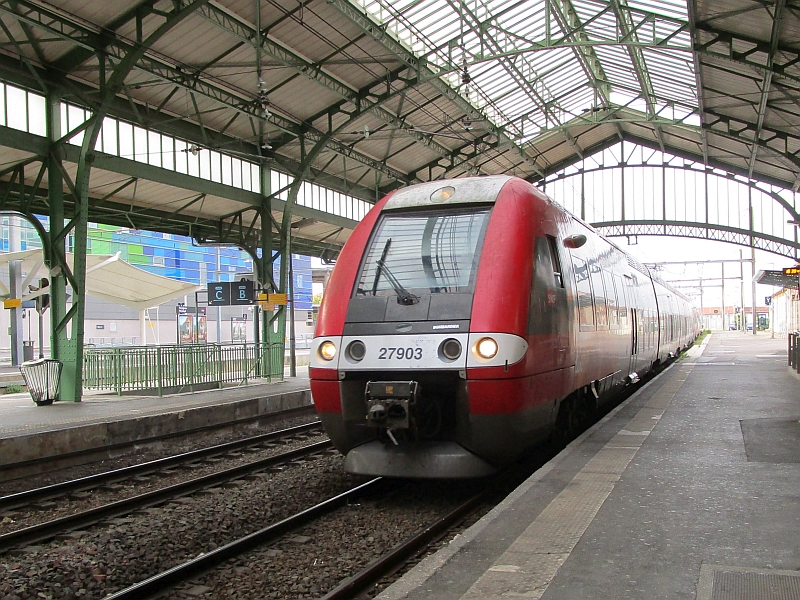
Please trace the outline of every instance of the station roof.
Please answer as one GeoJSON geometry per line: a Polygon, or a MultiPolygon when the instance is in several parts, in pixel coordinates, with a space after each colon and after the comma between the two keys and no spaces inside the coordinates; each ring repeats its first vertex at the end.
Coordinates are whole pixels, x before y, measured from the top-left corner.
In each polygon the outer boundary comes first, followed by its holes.
{"type": "MultiPolygon", "coordinates": [[[[313,163],[305,178],[370,202],[390,190],[418,181],[477,174],[515,174],[534,182],[624,138],[735,173],[789,188],[800,186],[800,7],[795,0],[607,0],[479,0],[143,0],[139,2],[67,0],[0,0],[0,77],[35,90],[58,86],[64,100],[92,108],[108,82],[120,84],[109,106],[112,116],[186,140],[186,151],[214,150],[296,174],[305,160],[313,163]],[[136,52],[135,65],[120,83],[102,79],[136,52]],[[159,35],[171,18],[175,25],[159,35]]],[[[145,215],[151,228],[173,231],[244,217],[257,222],[258,194],[209,183],[200,186],[152,165],[129,167],[123,159],[99,154],[91,175],[97,221],[126,224],[145,215]],[[122,174],[132,178],[144,171],[142,183],[115,191],[122,174]]],[[[356,220],[321,214],[300,206],[294,218],[309,225],[297,230],[298,250],[316,253],[327,244],[341,246],[356,220]]],[[[0,158],[4,167],[47,152],[46,144],[37,151],[26,138],[18,143],[5,142],[0,158]]],[[[272,219],[280,223],[282,203],[275,200],[272,219]]]]}

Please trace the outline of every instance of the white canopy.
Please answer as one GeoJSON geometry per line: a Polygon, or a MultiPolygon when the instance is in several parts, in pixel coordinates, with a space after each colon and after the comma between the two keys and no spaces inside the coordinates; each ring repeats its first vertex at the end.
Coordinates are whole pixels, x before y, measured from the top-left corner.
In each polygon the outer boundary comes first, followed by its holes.
{"type": "MultiPolygon", "coordinates": [[[[118,255],[87,255],[86,293],[94,297],[133,308],[139,311],[151,308],[201,289],[198,285],[182,282],[147,272],[120,259],[118,255]]],[[[22,269],[27,275],[23,285],[23,300],[33,299],[41,294],[37,292],[28,292],[28,284],[38,286],[38,278],[50,276],[43,262],[42,249],[0,254],[0,266],[4,271],[6,263],[16,260],[23,261],[22,269]]],[[[0,296],[8,297],[9,290],[0,282],[0,296]]],[[[68,252],[66,261],[72,267],[74,255],[68,252]]]]}

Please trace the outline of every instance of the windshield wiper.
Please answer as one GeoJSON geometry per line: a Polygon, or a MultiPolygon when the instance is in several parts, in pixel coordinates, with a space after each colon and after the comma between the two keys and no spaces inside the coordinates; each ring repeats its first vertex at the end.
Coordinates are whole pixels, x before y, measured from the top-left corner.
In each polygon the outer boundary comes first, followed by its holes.
{"type": "Polygon", "coordinates": [[[386,243],[382,252],[381,258],[376,261],[377,266],[372,288],[372,296],[376,295],[377,287],[381,272],[384,272],[386,278],[398,296],[398,302],[403,305],[412,305],[419,302],[419,298],[408,291],[397,279],[386,264],[385,260],[389,250],[392,239],[388,238],[386,243]]]}

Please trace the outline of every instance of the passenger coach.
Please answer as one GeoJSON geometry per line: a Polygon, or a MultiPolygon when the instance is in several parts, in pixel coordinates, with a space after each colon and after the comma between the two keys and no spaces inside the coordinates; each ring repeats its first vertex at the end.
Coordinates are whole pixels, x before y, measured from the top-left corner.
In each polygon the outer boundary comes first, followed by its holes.
{"type": "Polygon", "coordinates": [[[403,189],[381,200],[358,225],[341,252],[324,296],[311,353],[310,372],[312,395],[323,425],[337,449],[346,455],[346,471],[372,475],[443,478],[485,476],[557,431],[570,431],[581,416],[614,396],[615,392],[690,345],[699,332],[696,314],[685,297],[654,277],[639,262],[568,213],[527,182],[506,175],[424,183],[403,189]]]}

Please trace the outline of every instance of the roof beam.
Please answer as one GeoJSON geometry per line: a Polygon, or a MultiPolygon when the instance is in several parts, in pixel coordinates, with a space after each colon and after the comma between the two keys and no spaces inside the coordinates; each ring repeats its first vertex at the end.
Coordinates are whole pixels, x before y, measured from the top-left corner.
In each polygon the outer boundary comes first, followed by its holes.
{"type": "Polygon", "coordinates": [[[717,119],[711,123],[704,123],[703,127],[710,133],[716,134],[741,143],[749,147],[754,145],[771,152],[776,156],[783,158],[792,163],[796,168],[800,168],[800,153],[792,153],[787,145],[790,139],[797,141],[797,137],[787,132],[767,127],[762,124],[761,133],[770,133],[769,139],[765,140],[755,136],[757,129],[757,124],[723,114],[712,109],[707,109],[706,113],[717,119]],[[779,149],[770,143],[776,141],[782,142],[784,149],[779,149]],[[741,135],[745,132],[753,132],[753,137],[741,135]]]}
{"type": "MultiPolygon", "coordinates": [[[[783,12],[786,2],[785,0],[776,0],[774,8],[773,19],[770,42],[770,50],[767,58],[766,71],[763,75],[761,86],[761,95],[758,109],[755,136],[756,142],[760,139],[767,108],[773,74],[772,66],[779,42],[780,35],[780,31],[783,21],[783,12]]],[[[755,166],[759,145],[754,143],[751,152],[748,170],[749,175],[751,178],[755,166]]]]}
{"type": "MultiPolygon", "coordinates": [[[[206,143],[197,124],[178,118],[149,106],[137,104],[139,110],[135,112],[127,98],[117,97],[109,111],[109,116],[175,137],[201,147],[206,143]]],[[[39,77],[49,86],[59,86],[78,98],[80,103],[91,106],[90,97],[96,90],[78,82],[60,76],[51,70],[35,67],[39,77]]],[[[206,130],[208,134],[214,136],[210,141],[211,150],[218,147],[236,156],[242,154],[254,157],[258,162],[260,147],[247,141],[206,130]]],[[[14,60],[7,56],[0,55],[0,78],[9,83],[30,89],[38,89],[37,81],[14,60]]],[[[370,202],[375,201],[375,189],[351,184],[344,186],[340,178],[324,173],[318,173],[311,180],[329,188],[370,202]]],[[[15,147],[42,155],[47,153],[46,141],[42,142],[43,148],[23,142],[21,146],[14,141],[18,137],[37,138],[39,137],[13,129],[7,129],[3,134],[2,145],[15,147]]],[[[282,169],[289,173],[297,173],[299,164],[290,158],[276,154],[270,158],[282,169]]],[[[384,187],[380,191],[385,193],[393,189],[384,187]]]]}
{"type": "MultiPolygon", "coordinates": [[[[518,67],[506,58],[499,61],[505,71],[514,77],[524,88],[529,98],[537,104],[548,121],[557,122],[557,117],[553,115],[548,103],[533,87],[527,77],[525,77],[518,67]]],[[[484,34],[485,23],[480,21],[474,13],[469,9],[464,0],[446,0],[456,12],[461,14],[462,21],[466,16],[469,28],[481,33],[482,37],[482,46],[485,44],[494,48],[499,52],[503,50],[495,36],[484,34]]],[[[465,47],[461,48],[466,58],[467,52],[465,47]]],[[[463,37],[461,41],[463,47],[463,37]]]]}
{"type": "Polygon", "coordinates": [[[791,72],[792,68],[796,68],[800,63],[800,53],[798,49],[777,44],[773,56],[772,64],[768,65],[763,61],[753,59],[753,54],[757,57],[768,55],[771,51],[771,44],[758,39],[738,33],[734,33],[717,29],[707,23],[701,22],[695,24],[696,31],[711,35],[711,39],[701,43],[698,35],[694,35],[694,52],[702,57],[706,56],[747,66],[759,73],[772,72],[774,78],[786,79],[797,83],[800,82],[800,71],[791,72]],[[781,63],[774,59],[781,56],[781,63]]]}
{"type": "MultiPolygon", "coordinates": [[[[701,124],[701,140],[703,159],[704,164],[708,165],[709,157],[707,131],[702,125],[705,120],[705,111],[704,107],[705,101],[705,94],[701,72],[701,67],[698,52],[693,49],[692,55],[697,93],[699,113],[701,124]]],[[[695,12],[697,8],[695,2],[688,2],[688,11],[690,31],[693,40],[697,40],[696,21],[695,12]]]]}
{"type": "MultiPolygon", "coordinates": [[[[589,46],[574,46],[573,52],[585,73],[597,95],[596,104],[599,99],[604,107],[611,104],[610,98],[611,86],[603,68],[602,64],[593,47],[589,46]]],[[[578,13],[570,0],[546,0],[550,9],[550,13],[555,19],[562,31],[567,32],[567,38],[586,43],[590,40],[578,13]]],[[[579,157],[583,160],[583,155],[579,147],[569,131],[565,128],[564,137],[579,157]]],[[[622,138],[622,132],[620,127],[617,123],[616,127],[618,136],[622,138]]]]}
{"type": "MultiPolygon", "coordinates": [[[[209,21],[233,34],[243,42],[258,49],[257,40],[261,39],[261,51],[280,64],[311,80],[316,82],[355,106],[356,110],[359,115],[369,112],[374,114],[381,120],[396,129],[400,129],[398,117],[380,106],[386,99],[372,101],[369,95],[353,89],[323,70],[323,65],[311,63],[296,53],[268,37],[270,27],[265,28],[259,36],[254,27],[223,7],[212,1],[197,12],[209,21]]],[[[450,150],[422,133],[407,128],[402,129],[408,136],[442,156],[449,156],[450,150]]],[[[386,81],[382,80],[370,87],[386,81]]]]}
{"type": "MultiPolygon", "coordinates": [[[[259,121],[264,121],[296,137],[303,135],[316,142],[323,138],[323,133],[306,124],[299,124],[283,116],[274,114],[266,120],[253,99],[247,98],[247,93],[237,94],[224,87],[199,78],[200,73],[189,67],[175,66],[151,55],[145,55],[136,63],[136,69],[154,76],[161,80],[202,96],[259,121]]],[[[46,31],[56,37],[77,44],[84,49],[106,55],[117,60],[123,60],[135,47],[111,34],[107,34],[102,45],[98,46],[96,32],[75,18],[32,3],[27,0],[0,0],[0,10],[21,22],[28,23],[46,31]],[[20,13],[12,7],[12,3],[20,8],[20,13]]],[[[411,182],[406,174],[392,168],[335,140],[328,140],[327,148],[405,183],[411,182]]]]}
{"type": "MultiPolygon", "coordinates": [[[[649,72],[643,54],[642,49],[636,46],[626,44],[625,48],[631,59],[637,79],[641,87],[641,91],[646,104],[648,113],[653,116],[657,115],[655,94],[649,72]]],[[[610,0],[616,16],[617,25],[625,40],[629,39],[638,40],[638,31],[629,20],[629,14],[621,5],[619,0],[610,0]]],[[[664,145],[663,132],[660,125],[656,125],[655,132],[660,148],[664,152],[664,145]]]]}
{"type": "Polygon", "coordinates": [[[504,132],[502,128],[492,125],[485,115],[473,106],[444,81],[428,65],[426,59],[419,59],[404,46],[388,34],[385,28],[376,23],[366,14],[347,0],[327,0],[328,3],[349,19],[358,27],[414,71],[419,79],[428,82],[441,94],[449,99],[472,120],[486,120],[490,125],[490,132],[498,136],[501,143],[511,148],[537,173],[542,173],[541,168],[534,159],[504,132]]]}
{"type": "MultiPolygon", "coordinates": [[[[95,152],[94,168],[138,179],[144,179],[159,184],[179,188],[193,193],[210,195],[229,199],[255,209],[261,205],[261,196],[253,192],[166,169],[100,152],[95,152]]],[[[22,161],[17,165],[36,161],[47,155],[48,145],[46,138],[0,125],[0,137],[3,145],[38,155],[22,161]]],[[[314,218],[319,221],[351,229],[356,222],[346,218],[298,205],[294,214],[314,218]]],[[[70,144],[64,144],[65,161],[76,163],[81,148],[70,144]]],[[[276,198],[272,203],[276,210],[282,209],[284,201],[276,198]]],[[[120,190],[131,183],[134,179],[130,179],[120,190]]]]}

